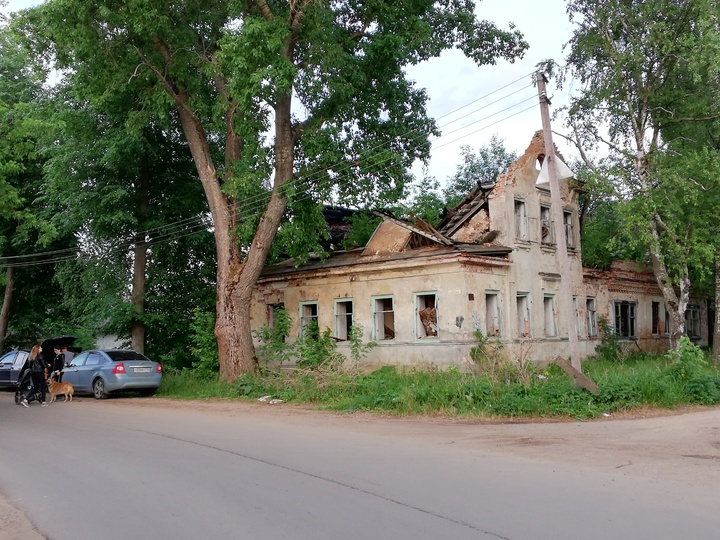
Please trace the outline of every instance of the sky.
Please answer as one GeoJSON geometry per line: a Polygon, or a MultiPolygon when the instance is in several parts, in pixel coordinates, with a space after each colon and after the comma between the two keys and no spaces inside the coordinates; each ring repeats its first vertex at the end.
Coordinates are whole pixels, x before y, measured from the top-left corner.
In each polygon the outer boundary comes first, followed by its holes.
{"type": "MultiPolygon", "coordinates": [[[[488,144],[492,135],[496,134],[503,140],[507,149],[522,154],[529,144],[534,132],[542,128],[536,88],[532,84],[532,75],[538,63],[547,59],[554,59],[560,66],[564,64],[563,46],[571,38],[572,26],[565,11],[565,0],[549,0],[545,2],[534,0],[476,0],[476,12],[480,18],[494,22],[498,27],[506,29],[511,22],[523,33],[530,46],[523,59],[511,63],[500,59],[496,65],[478,67],[458,51],[448,51],[438,58],[409,69],[408,74],[419,86],[427,89],[429,97],[428,113],[435,118],[442,131],[442,136],[434,140],[428,173],[444,183],[461,162],[461,146],[468,145],[476,151],[480,146],[488,144]]],[[[551,112],[567,101],[567,91],[560,92],[551,81],[548,85],[548,93],[551,99],[551,112]]],[[[39,4],[39,0],[10,0],[4,12],[13,11],[39,4]]],[[[567,161],[574,153],[561,139],[555,136],[554,142],[567,161]]],[[[419,177],[423,172],[419,163],[412,171],[419,177]]],[[[555,122],[553,130],[562,132],[561,122],[555,122]]]]}

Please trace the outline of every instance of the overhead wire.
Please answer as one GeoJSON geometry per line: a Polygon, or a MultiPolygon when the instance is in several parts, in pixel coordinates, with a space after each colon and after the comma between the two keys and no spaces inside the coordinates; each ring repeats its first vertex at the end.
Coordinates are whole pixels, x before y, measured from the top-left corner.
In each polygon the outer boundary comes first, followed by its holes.
{"type": "MultiPolygon", "coordinates": [[[[135,233],[134,238],[144,237],[152,245],[181,238],[209,230],[213,225],[208,212],[200,216],[194,216],[135,233]]],[[[31,266],[69,261],[78,258],[78,248],[65,248],[67,249],[23,255],[0,257],[0,268],[31,266]],[[68,255],[33,261],[9,262],[52,255],[59,255],[64,253],[68,255]]],[[[327,179],[327,174],[331,172],[341,175],[349,169],[357,166],[362,160],[371,158],[360,157],[353,163],[342,162],[305,174],[296,175],[284,184],[284,188],[303,183],[311,187],[331,187],[337,184],[337,180],[327,179]]],[[[453,144],[461,140],[536,107],[535,105],[522,109],[455,139],[438,145],[434,142],[510,110],[536,97],[529,97],[450,132],[444,133],[431,141],[433,150],[453,144]]],[[[231,212],[242,206],[247,212],[238,220],[239,224],[257,218],[257,213],[266,207],[266,201],[272,192],[264,192],[235,202],[227,207],[231,212]]],[[[436,121],[450,116],[529,77],[532,74],[527,74],[454,110],[435,118],[436,121]]],[[[438,127],[442,129],[506,99],[532,86],[531,83],[467,113],[438,127]]],[[[136,244],[136,240],[124,239],[105,252],[112,254],[117,253],[124,254],[136,244]]],[[[425,138],[428,133],[409,130],[398,137],[414,135],[418,138],[425,138]]],[[[310,199],[314,196],[309,193],[292,200],[298,202],[310,199]]],[[[371,153],[384,145],[380,143],[365,150],[365,154],[371,153]]],[[[390,160],[392,156],[375,162],[380,165],[390,160]]],[[[374,172],[381,175],[383,168],[374,172]]]]}

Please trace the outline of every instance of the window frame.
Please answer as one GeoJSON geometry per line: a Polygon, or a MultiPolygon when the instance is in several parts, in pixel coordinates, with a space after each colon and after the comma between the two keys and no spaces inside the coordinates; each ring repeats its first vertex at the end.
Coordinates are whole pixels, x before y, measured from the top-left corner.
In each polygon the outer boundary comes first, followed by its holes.
{"type": "Polygon", "coordinates": [[[531,318],[531,309],[530,292],[516,292],[516,320],[517,328],[516,334],[519,339],[529,339],[532,337],[531,318]]]}
{"type": "Polygon", "coordinates": [[[353,298],[335,298],[334,301],[335,338],[339,341],[349,341],[351,336],[352,328],[354,321],[354,302],[353,298]],[[341,312],[339,309],[341,305],[346,306],[350,304],[350,311],[341,312]]]}
{"type": "Polygon", "coordinates": [[[486,317],[485,326],[485,333],[486,337],[501,337],[503,333],[502,307],[500,291],[496,290],[485,290],[485,313],[486,317]]]}
{"type": "Polygon", "coordinates": [[[378,295],[371,298],[372,303],[373,327],[373,331],[372,332],[374,341],[390,341],[394,340],[396,336],[395,321],[395,304],[394,295],[378,295]],[[386,324],[388,315],[385,314],[391,314],[392,329],[392,336],[388,337],[386,330],[387,326],[386,324]],[[390,299],[391,305],[391,310],[386,309],[378,310],[378,302],[383,302],[390,299]],[[379,315],[382,314],[382,321],[383,325],[382,330],[382,336],[379,328],[380,320],[379,315]]]}
{"type": "Polygon", "coordinates": [[[550,338],[558,338],[558,330],[556,310],[555,295],[547,293],[543,297],[543,308],[544,336],[550,338]]]}
{"type": "Polygon", "coordinates": [[[599,326],[597,312],[597,301],[595,297],[586,297],[586,322],[588,337],[590,338],[599,336],[599,326]]]}
{"type": "Polygon", "coordinates": [[[554,231],[554,227],[552,217],[552,209],[551,205],[544,203],[540,203],[540,241],[541,245],[546,245],[550,246],[555,244],[554,231]],[[547,234],[543,236],[543,228],[547,229],[547,234]]]}
{"type": "Polygon", "coordinates": [[[514,198],[514,205],[515,229],[515,240],[528,241],[528,224],[527,205],[525,200],[520,198],[514,198]]]}
{"type": "Polygon", "coordinates": [[[318,301],[300,301],[298,307],[299,335],[300,339],[306,337],[305,329],[312,320],[315,320],[318,326],[318,333],[319,331],[319,306],[318,301]],[[314,307],[314,314],[306,315],[304,313],[304,308],[310,308],[314,307]]]}
{"type": "Polygon", "coordinates": [[[439,323],[438,296],[437,291],[427,291],[423,292],[415,292],[413,295],[413,300],[415,315],[415,338],[418,340],[435,340],[439,339],[439,323]],[[435,308],[435,319],[434,323],[435,329],[435,335],[428,334],[424,324],[420,315],[420,311],[430,308],[435,308]],[[432,306],[427,306],[427,299],[432,297],[432,306]],[[420,306],[422,300],[423,307],[420,306]]]}
{"type": "Polygon", "coordinates": [[[637,302],[625,300],[613,300],[613,326],[615,334],[621,339],[633,340],[637,339],[637,302]],[[625,310],[626,315],[622,314],[625,310]]]}
{"type": "Polygon", "coordinates": [[[688,304],[685,311],[685,335],[692,340],[697,340],[701,339],[702,332],[701,323],[701,309],[699,304],[688,304]]]}

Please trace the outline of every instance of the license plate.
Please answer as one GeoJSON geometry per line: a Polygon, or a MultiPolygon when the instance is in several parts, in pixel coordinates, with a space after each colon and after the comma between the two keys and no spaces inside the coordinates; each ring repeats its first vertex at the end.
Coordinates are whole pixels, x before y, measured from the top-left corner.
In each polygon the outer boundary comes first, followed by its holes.
{"type": "Polygon", "coordinates": [[[151,368],[147,367],[138,367],[134,368],[134,370],[135,373],[149,373],[151,370],[151,368]]]}

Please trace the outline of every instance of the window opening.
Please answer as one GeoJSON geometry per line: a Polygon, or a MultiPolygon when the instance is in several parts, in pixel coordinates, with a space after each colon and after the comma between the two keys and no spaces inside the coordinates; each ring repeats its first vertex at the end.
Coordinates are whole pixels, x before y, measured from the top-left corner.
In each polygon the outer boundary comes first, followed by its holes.
{"type": "Polygon", "coordinates": [[[614,320],[615,332],[618,336],[628,338],[634,338],[636,335],[636,303],[627,301],[615,301],[614,306],[615,322],[614,320]]]}
{"type": "Polygon", "coordinates": [[[589,337],[598,336],[599,332],[598,326],[598,322],[596,306],[596,298],[586,298],[586,322],[588,334],[589,337]]]}
{"type": "Polygon", "coordinates": [[[554,296],[550,295],[546,295],[544,298],[544,326],[545,336],[550,337],[555,337],[557,332],[556,328],[555,317],[554,296]]]}
{"type": "Polygon", "coordinates": [[[553,223],[551,215],[551,208],[545,205],[541,205],[540,211],[541,223],[541,244],[554,244],[555,242],[554,238],[553,223]]]}
{"type": "Polygon", "coordinates": [[[652,325],[651,333],[656,336],[659,335],[660,322],[660,303],[653,300],[651,309],[652,325]]]}
{"type": "Polygon", "coordinates": [[[374,339],[379,340],[391,340],[395,338],[394,317],[394,303],[392,297],[384,297],[374,299],[374,339]]]}
{"type": "Polygon", "coordinates": [[[353,300],[335,300],[335,337],[341,341],[346,341],[350,339],[350,334],[353,323],[353,300]]]}
{"type": "Polygon", "coordinates": [[[498,292],[489,292],[485,294],[486,306],[486,336],[500,336],[501,332],[501,323],[500,300],[498,292]]]}
{"type": "Polygon", "coordinates": [[[572,212],[564,211],[563,214],[563,222],[565,234],[566,244],[568,249],[575,248],[575,238],[573,222],[573,216],[572,212]]]}
{"type": "Polygon", "coordinates": [[[516,298],[517,316],[517,334],[519,338],[529,338],[531,334],[530,329],[530,305],[528,293],[518,293],[516,298]]]}
{"type": "Polygon", "coordinates": [[[700,313],[700,305],[688,305],[685,314],[685,328],[687,336],[692,339],[699,339],[701,336],[700,313]]]}
{"type": "Polygon", "coordinates": [[[300,302],[300,337],[313,337],[317,338],[319,334],[318,319],[318,306],[317,302],[300,302]]]}
{"type": "Polygon", "coordinates": [[[514,207],[515,213],[515,224],[516,238],[522,240],[527,240],[527,219],[526,206],[525,201],[516,199],[514,207]]]}
{"type": "Polygon", "coordinates": [[[437,310],[437,298],[435,293],[418,293],[416,296],[416,325],[417,339],[438,337],[437,310]]]}

